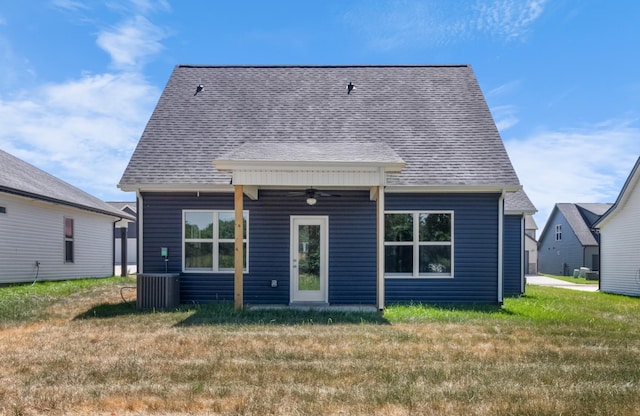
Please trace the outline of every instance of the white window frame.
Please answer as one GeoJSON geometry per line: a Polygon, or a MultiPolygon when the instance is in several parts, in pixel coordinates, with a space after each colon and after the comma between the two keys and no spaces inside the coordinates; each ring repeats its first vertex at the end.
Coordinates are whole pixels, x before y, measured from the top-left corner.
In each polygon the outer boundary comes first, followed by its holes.
{"type": "Polygon", "coordinates": [[[555,240],[557,241],[561,241],[562,239],[562,226],[561,224],[557,224],[555,227],[555,240]]]}
{"type": "MultiPolygon", "coordinates": [[[[235,215],[234,210],[217,210],[195,209],[186,209],[182,211],[182,271],[186,273],[233,273],[235,268],[219,268],[219,247],[220,243],[235,243],[235,238],[230,238],[223,239],[219,238],[219,218],[221,213],[235,215]],[[187,213],[211,213],[213,222],[212,238],[198,239],[187,239],[185,235],[185,222],[187,213]],[[212,243],[212,268],[186,268],[186,243],[199,243],[212,243]]],[[[244,249],[243,254],[246,260],[243,272],[247,273],[249,268],[249,210],[243,210],[243,215],[246,219],[246,229],[244,232],[246,236],[243,240],[244,249]]]]}
{"type": "Polygon", "coordinates": [[[66,264],[75,264],[75,221],[73,217],[68,217],[66,215],[63,219],[63,262],[66,264]],[[68,219],[71,223],[71,236],[67,236],[66,228],[68,219]],[[71,260],[68,260],[68,256],[67,243],[71,243],[71,260]]]}
{"type": "Polygon", "coordinates": [[[413,273],[384,273],[385,278],[454,278],[454,232],[455,228],[454,219],[454,210],[420,211],[393,211],[385,211],[383,215],[392,214],[411,214],[413,217],[413,241],[399,242],[390,242],[384,241],[384,246],[413,246],[413,273]],[[451,240],[448,242],[421,242],[419,234],[419,218],[421,214],[425,214],[429,215],[436,214],[450,214],[451,218],[451,240]],[[420,265],[419,260],[420,246],[451,246],[451,269],[450,273],[419,273],[420,265]]]}

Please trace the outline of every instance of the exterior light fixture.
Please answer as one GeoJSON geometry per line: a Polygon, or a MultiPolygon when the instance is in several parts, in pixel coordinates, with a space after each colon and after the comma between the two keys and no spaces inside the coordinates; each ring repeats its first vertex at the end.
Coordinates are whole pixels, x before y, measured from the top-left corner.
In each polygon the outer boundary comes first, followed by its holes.
{"type": "Polygon", "coordinates": [[[317,199],[313,196],[309,196],[306,200],[307,204],[311,206],[313,206],[317,203],[317,199]]]}

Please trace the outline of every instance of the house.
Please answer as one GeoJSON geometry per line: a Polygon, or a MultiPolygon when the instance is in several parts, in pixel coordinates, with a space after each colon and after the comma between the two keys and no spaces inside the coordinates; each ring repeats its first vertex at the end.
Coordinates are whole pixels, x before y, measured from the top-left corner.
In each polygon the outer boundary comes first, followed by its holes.
{"type": "Polygon", "coordinates": [[[505,215],[504,197],[522,189],[470,65],[431,66],[204,66],[180,65],[175,68],[144,131],[118,186],[125,191],[136,192],[138,207],[138,273],[179,273],[180,301],[204,303],[232,299],[237,307],[249,304],[373,305],[379,308],[395,303],[501,303],[505,292],[505,270],[523,257],[521,248],[505,251],[506,239],[523,230],[521,215],[533,209],[528,205],[505,215]]]}
{"type": "Polygon", "coordinates": [[[128,214],[118,211],[106,203],[55,177],[5,152],[0,149],[0,236],[0,284],[27,282],[38,280],[57,280],[92,277],[113,276],[113,223],[123,219],[135,219],[128,214]]]}
{"type": "Polygon", "coordinates": [[[527,268],[526,274],[538,274],[538,242],[536,238],[536,234],[538,227],[532,215],[525,215],[525,257],[526,259],[525,264],[527,268]]]}
{"type": "Polygon", "coordinates": [[[603,292],[621,294],[633,296],[640,296],[640,158],[638,158],[615,203],[593,226],[600,232],[600,290],[603,292]]]}
{"type": "Polygon", "coordinates": [[[573,275],[573,271],[582,267],[586,267],[593,271],[599,271],[599,248],[598,235],[593,229],[593,225],[612,205],[607,203],[557,203],[554,207],[540,236],[538,252],[539,272],[547,274],[568,276],[573,275]]]}
{"type": "Polygon", "coordinates": [[[530,255],[527,249],[527,237],[526,230],[527,222],[526,218],[538,211],[522,189],[516,192],[505,194],[504,211],[504,296],[515,296],[523,294],[525,290],[525,276],[528,270],[528,266],[530,259],[530,255]]]}
{"type": "MultiPolygon", "coordinates": [[[[136,273],[137,245],[137,225],[135,221],[123,221],[114,225],[114,264],[122,269],[123,267],[122,259],[123,247],[125,255],[125,263],[124,270],[125,274],[136,273]],[[123,235],[125,240],[123,245],[123,235]]],[[[135,201],[131,202],[106,202],[110,205],[118,210],[126,213],[135,218],[137,215],[137,210],[135,201]]]]}

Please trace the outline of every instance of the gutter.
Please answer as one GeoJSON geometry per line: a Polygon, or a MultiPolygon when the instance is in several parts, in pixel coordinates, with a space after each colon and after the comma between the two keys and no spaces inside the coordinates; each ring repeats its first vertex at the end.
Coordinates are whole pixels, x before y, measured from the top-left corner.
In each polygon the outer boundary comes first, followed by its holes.
{"type": "Polygon", "coordinates": [[[498,302],[501,306],[503,303],[503,254],[504,244],[503,240],[504,218],[504,201],[506,190],[503,188],[498,201],[498,209],[499,207],[498,216],[498,298],[498,302]]]}
{"type": "Polygon", "coordinates": [[[133,217],[123,217],[121,213],[117,213],[106,210],[68,201],[33,193],[18,190],[11,188],[0,186],[0,192],[2,192],[35,200],[66,206],[113,217],[122,219],[133,220],[133,217]]]}
{"type": "Polygon", "coordinates": [[[142,248],[143,240],[143,224],[144,218],[143,205],[143,198],[139,189],[136,190],[137,212],[137,239],[136,256],[137,270],[138,274],[143,274],[143,252],[142,248]]]}

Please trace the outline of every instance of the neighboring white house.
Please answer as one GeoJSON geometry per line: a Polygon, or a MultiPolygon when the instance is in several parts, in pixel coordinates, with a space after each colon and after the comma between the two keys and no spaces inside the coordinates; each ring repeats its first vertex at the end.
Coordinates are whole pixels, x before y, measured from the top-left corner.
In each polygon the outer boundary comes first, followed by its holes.
{"type": "Polygon", "coordinates": [[[525,263],[527,268],[526,273],[529,274],[537,274],[538,270],[538,243],[536,237],[537,225],[532,215],[525,215],[525,263]]]}
{"type": "Polygon", "coordinates": [[[600,248],[601,252],[600,265],[600,290],[604,292],[636,296],[640,296],[640,157],[635,164],[615,203],[593,226],[600,231],[600,248]]]}
{"type": "MultiPolygon", "coordinates": [[[[122,266],[122,228],[126,228],[126,266],[127,274],[135,273],[137,268],[137,223],[134,221],[126,221],[122,223],[116,223],[114,233],[115,265],[122,266]]],[[[112,202],[108,201],[107,203],[113,207],[132,216],[136,217],[137,213],[136,202],[112,202]]]]}
{"type": "Polygon", "coordinates": [[[113,275],[113,234],[114,222],[124,219],[135,220],[132,216],[116,209],[102,201],[71,185],[1,150],[0,152],[0,284],[24,282],[39,280],[59,280],[90,277],[103,277],[113,275]]]}

